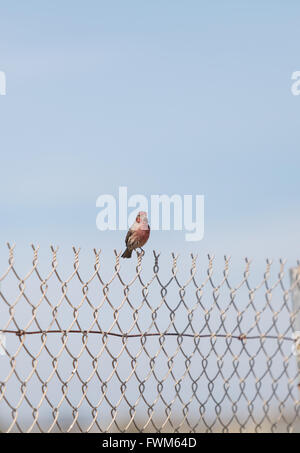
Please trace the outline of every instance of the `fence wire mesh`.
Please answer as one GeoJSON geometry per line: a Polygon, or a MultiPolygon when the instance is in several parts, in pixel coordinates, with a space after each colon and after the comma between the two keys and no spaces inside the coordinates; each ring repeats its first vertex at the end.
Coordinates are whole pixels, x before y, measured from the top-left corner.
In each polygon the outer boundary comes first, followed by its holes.
{"type": "Polygon", "coordinates": [[[33,262],[22,276],[17,268],[14,247],[8,244],[8,261],[0,279],[1,347],[0,354],[0,430],[4,432],[201,432],[299,432],[299,375],[295,337],[295,324],[299,318],[299,309],[292,305],[291,294],[300,287],[300,276],[290,283],[284,260],[274,264],[268,259],[261,274],[253,270],[250,260],[246,259],[242,270],[233,266],[228,256],[219,267],[212,255],[204,264],[194,255],[182,262],[174,254],[162,266],[160,254],[139,254],[130,261],[122,260],[115,250],[112,265],[102,259],[100,251],[94,250],[94,261],[88,275],[84,276],[80,266],[80,249],[73,248],[74,257],[71,270],[56,248],[51,247],[50,259],[46,266],[39,256],[40,250],[33,246],[33,262]]]}

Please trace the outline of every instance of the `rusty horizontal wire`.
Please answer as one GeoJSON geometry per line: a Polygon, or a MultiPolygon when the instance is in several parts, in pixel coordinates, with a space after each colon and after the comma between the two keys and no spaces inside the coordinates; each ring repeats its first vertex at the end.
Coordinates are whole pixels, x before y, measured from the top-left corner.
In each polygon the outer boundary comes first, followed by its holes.
{"type": "Polygon", "coordinates": [[[244,334],[237,336],[229,334],[224,335],[220,334],[207,334],[207,335],[171,333],[170,332],[152,333],[128,334],[119,334],[110,332],[91,330],[86,331],[76,330],[39,330],[35,331],[13,330],[7,330],[0,330],[1,333],[9,333],[17,335],[15,336],[35,335],[40,334],[59,333],[64,334],[75,333],[84,335],[91,334],[105,335],[109,336],[113,336],[121,338],[135,338],[157,336],[173,336],[177,337],[198,338],[228,338],[237,339],[241,341],[264,339],[295,342],[293,337],[265,335],[255,336],[247,336],[244,334]]]}

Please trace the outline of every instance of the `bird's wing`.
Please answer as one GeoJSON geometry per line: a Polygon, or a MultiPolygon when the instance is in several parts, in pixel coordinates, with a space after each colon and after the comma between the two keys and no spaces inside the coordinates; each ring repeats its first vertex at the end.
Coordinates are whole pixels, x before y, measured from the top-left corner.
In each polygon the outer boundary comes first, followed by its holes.
{"type": "Polygon", "coordinates": [[[125,241],[126,246],[128,246],[128,243],[129,239],[133,233],[134,232],[130,229],[129,229],[126,236],[125,241]]]}

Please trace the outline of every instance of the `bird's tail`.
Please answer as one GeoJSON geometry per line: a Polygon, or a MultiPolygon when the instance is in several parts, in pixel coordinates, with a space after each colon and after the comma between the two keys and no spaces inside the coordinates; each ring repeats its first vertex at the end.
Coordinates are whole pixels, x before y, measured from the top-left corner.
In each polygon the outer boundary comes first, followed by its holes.
{"type": "Polygon", "coordinates": [[[132,250],[131,252],[127,247],[125,251],[122,255],[122,258],[131,258],[132,254],[132,250]]]}

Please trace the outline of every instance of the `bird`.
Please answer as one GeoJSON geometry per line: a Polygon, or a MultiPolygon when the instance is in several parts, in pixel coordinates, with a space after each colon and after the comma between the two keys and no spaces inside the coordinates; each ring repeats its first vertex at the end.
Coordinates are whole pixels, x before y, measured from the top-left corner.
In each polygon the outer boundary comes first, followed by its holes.
{"type": "Polygon", "coordinates": [[[150,227],[148,223],[147,213],[143,211],[140,211],[137,216],[135,222],[128,231],[125,239],[126,249],[122,255],[122,258],[131,258],[133,249],[134,250],[137,248],[142,248],[144,244],[148,241],[150,234],[150,227]]]}

